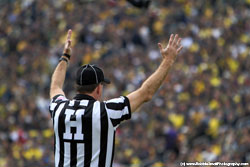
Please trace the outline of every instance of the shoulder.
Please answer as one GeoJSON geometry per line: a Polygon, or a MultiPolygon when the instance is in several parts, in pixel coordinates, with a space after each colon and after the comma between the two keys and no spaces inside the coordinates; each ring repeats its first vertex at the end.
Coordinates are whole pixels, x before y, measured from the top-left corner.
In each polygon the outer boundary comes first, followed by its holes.
{"type": "Polygon", "coordinates": [[[120,97],[112,99],[109,100],[104,102],[105,106],[106,109],[108,113],[112,113],[116,115],[120,115],[118,113],[122,114],[121,115],[125,114],[129,114],[130,116],[131,110],[130,103],[128,98],[125,96],[120,96],[120,97]]]}
{"type": "Polygon", "coordinates": [[[63,101],[67,101],[68,100],[64,95],[60,94],[57,95],[56,95],[51,99],[51,103],[53,103],[63,101]]]}
{"type": "Polygon", "coordinates": [[[126,96],[120,96],[120,97],[112,99],[109,100],[104,102],[106,111],[107,111],[107,114],[111,121],[114,127],[116,128],[122,121],[127,120],[131,118],[131,110],[129,100],[126,96]]]}
{"type": "Polygon", "coordinates": [[[55,112],[55,110],[57,110],[60,105],[65,102],[69,101],[64,95],[60,94],[56,95],[52,98],[49,106],[49,110],[51,114],[51,116],[53,116],[55,112]]]}
{"type": "Polygon", "coordinates": [[[119,96],[121,97],[111,99],[103,102],[105,103],[105,104],[108,109],[122,110],[124,107],[128,106],[130,109],[130,105],[129,100],[126,96],[119,96]]]}
{"type": "Polygon", "coordinates": [[[56,95],[51,99],[50,104],[50,110],[54,110],[56,107],[57,106],[62,103],[70,100],[68,99],[64,96],[65,95],[59,94],[57,95],[56,95]]]}
{"type": "Polygon", "coordinates": [[[129,99],[125,96],[119,96],[121,97],[111,99],[103,102],[107,104],[110,103],[124,103],[129,102],[129,99]]]}

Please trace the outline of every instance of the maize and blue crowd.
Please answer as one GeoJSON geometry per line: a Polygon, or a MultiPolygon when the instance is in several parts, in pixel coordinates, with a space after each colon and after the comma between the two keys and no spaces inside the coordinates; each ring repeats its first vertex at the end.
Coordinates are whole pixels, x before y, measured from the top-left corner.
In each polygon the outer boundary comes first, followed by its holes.
{"type": "Polygon", "coordinates": [[[80,65],[88,63],[95,64],[103,68],[106,76],[111,79],[112,84],[104,86],[104,100],[124,95],[138,88],[143,82],[157,67],[162,59],[157,45],[158,41],[166,44],[171,33],[178,33],[182,38],[182,44],[184,48],[178,57],[164,84],[150,102],[146,103],[136,112],[132,114],[132,119],[118,127],[116,135],[116,148],[113,167],[122,167],[131,166],[135,167],[146,166],[161,167],[166,166],[170,167],[179,166],[179,162],[250,162],[250,27],[250,0],[208,0],[162,0],[152,1],[148,8],[137,8],[124,0],[109,1],[105,0],[92,1],[40,0],[0,0],[0,144],[0,167],[30,167],[37,166],[52,167],[54,163],[54,153],[53,146],[54,140],[52,124],[48,110],[49,104],[49,90],[52,72],[55,68],[62,53],[67,30],[71,28],[73,32],[72,54],[65,81],[64,88],[67,98],[72,98],[75,93],[75,72],[80,65]]]}

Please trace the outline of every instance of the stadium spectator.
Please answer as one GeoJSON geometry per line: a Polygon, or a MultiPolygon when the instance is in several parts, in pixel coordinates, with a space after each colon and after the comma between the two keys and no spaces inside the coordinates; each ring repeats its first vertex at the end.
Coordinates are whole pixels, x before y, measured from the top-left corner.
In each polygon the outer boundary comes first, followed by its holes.
{"type": "MultiPolygon", "coordinates": [[[[130,5],[124,0],[119,0],[115,6],[104,0],[83,2],[77,1],[66,1],[2,0],[0,4],[0,79],[0,167],[12,167],[53,166],[53,131],[48,110],[49,100],[48,94],[51,73],[55,66],[62,51],[61,47],[65,38],[64,32],[69,28],[73,28],[74,56],[66,77],[70,80],[74,79],[76,63],[95,63],[104,68],[107,75],[117,87],[107,86],[104,93],[106,97],[112,98],[118,96],[120,92],[126,93],[136,89],[153,70],[159,62],[160,57],[156,43],[166,41],[162,38],[172,33],[179,33],[183,38],[183,51],[167,80],[170,84],[165,84],[158,92],[157,98],[140,109],[142,111],[133,115],[130,123],[120,127],[117,131],[117,138],[116,155],[114,159],[114,166],[167,166],[179,166],[179,162],[213,161],[230,162],[250,162],[249,134],[250,106],[250,61],[249,57],[250,45],[249,0],[233,1],[210,1],[182,0],[168,1],[162,0],[152,1],[147,10],[141,10],[130,5]],[[175,157],[167,147],[166,127],[173,129],[178,141],[178,153],[175,157]],[[128,83],[132,80],[133,84],[128,83]]],[[[66,80],[65,91],[70,98],[74,95],[72,84],[66,80]]]]}

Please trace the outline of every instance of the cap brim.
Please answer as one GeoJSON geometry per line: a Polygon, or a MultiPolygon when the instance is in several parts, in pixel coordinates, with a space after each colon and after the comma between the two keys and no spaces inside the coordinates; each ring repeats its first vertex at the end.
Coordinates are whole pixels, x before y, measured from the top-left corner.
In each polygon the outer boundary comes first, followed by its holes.
{"type": "Polygon", "coordinates": [[[106,78],[105,77],[103,82],[107,84],[110,84],[111,83],[109,79],[106,78]]]}

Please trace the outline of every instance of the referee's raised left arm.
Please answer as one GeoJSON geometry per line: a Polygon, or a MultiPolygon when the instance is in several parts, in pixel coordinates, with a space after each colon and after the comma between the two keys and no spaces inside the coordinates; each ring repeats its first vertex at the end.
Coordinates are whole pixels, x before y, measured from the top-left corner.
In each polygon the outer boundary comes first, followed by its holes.
{"type": "Polygon", "coordinates": [[[163,47],[159,42],[158,44],[162,57],[162,61],[161,63],[155,72],[143,82],[142,86],[138,89],[131,93],[127,96],[130,102],[131,110],[132,112],[135,111],[144,103],[151,100],[153,96],[162,84],[163,82],[166,78],[169,72],[175,61],[177,56],[181,50],[182,49],[181,42],[181,38],[180,38],[177,33],[176,35],[172,34],[166,47],[163,47]]]}
{"type": "Polygon", "coordinates": [[[52,76],[50,88],[50,99],[51,99],[55,96],[59,94],[64,95],[65,97],[65,95],[62,88],[64,83],[66,72],[69,60],[70,60],[71,50],[71,37],[72,31],[70,30],[68,30],[67,38],[65,44],[63,54],[62,56],[59,60],[59,62],[52,76]]]}

